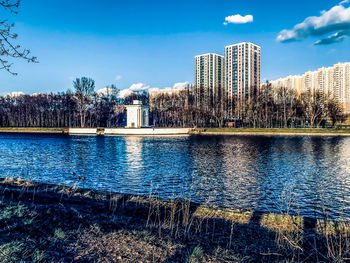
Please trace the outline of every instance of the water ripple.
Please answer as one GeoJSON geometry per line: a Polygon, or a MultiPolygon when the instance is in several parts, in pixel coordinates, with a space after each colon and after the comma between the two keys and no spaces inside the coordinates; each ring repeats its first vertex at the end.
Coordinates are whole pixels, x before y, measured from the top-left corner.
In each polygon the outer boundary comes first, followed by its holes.
{"type": "Polygon", "coordinates": [[[0,171],[2,177],[19,177],[30,180],[71,185],[118,192],[146,195],[154,195],[166,198],[190,198],[195,201],[208,204],[247,209],[255,209],[276,212],[288,212],[311,216],[315,215],[322,216],[324,209],[330,218],[350,218],[350,138],[330,137],[294,137],[220,136],[202,137],[198,136],[184,137],[136,137],[70,136],[35,134],[0,134],[0,171]],[[82,175],[86,177],[86,181],[76,180],[82,175]]]}

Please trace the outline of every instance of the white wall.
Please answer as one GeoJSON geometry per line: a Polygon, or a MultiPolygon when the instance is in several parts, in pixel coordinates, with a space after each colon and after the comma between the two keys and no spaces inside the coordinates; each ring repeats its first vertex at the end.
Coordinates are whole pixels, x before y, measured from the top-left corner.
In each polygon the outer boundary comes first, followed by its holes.
{"type": "Polygon", "coordinates": [[[149,108],[148,106],[136,105],[127,105],[127,126],[125,127],[131,128],[135,128],[148,127],[149,125],[149,108]]]}
{"type": "Polygon", "coordinates": [[[138,112],[141,108],[141,106],[139,105],[128,105],[127,108],[127,127],[139,128],[141,125],[141,123],[139,123],[138,116],[138,112]]]}
{"type": "Polygon", "coordinates": [[[69,128],[69,134],[97,134],[97,129],[95,128],[69,128]]]}
{"type": "Polygon", "coordinates": [[[188,134],[191,129],[189,128],[144,128],[138,129],[118,128],[107,128],[103,131],[105,135],[173,135],[184,134],[188,134]]]}

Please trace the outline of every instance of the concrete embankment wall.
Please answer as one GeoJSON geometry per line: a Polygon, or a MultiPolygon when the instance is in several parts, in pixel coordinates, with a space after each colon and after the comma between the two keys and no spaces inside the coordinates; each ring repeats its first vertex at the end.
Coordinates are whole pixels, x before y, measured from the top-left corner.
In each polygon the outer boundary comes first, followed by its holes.
{"type": "Polygon", "coordinates": [[[69,134],[90,134],[92,135],[97,134],[97,129],[95,128],[69,128],[69,134]]]}
{"type": "Polygon", "coordinates": [[[93,135],[97,134],[114,135],[181,135],[188,134],[191,129],[189,128],[140,128],[136,129],[130,128],[107,128],[98,131],[96,128],[70,128],[69,130],[69,134],[84,135],[93,135]]]}
{"type": "MultiPolygon", "coordinates": [[[[128,128],[107,128],[103,129],[91,128],[69,128],[69,134],[76,135],[94,135],[98,134],[113,135],[182,135],[189,134],[193,130],[190,128],[128,128]]],[[[224,135],[247,136],[345,136],[350,137],[350,133],[338,133],[316,132],[318,133],[307,132],[303,133],[303,132],[297,133],[299,132],[197,132],[195,131],[190,134],[207,135],[224,135]]]]}
{"type": "Polygon", "coordinates": [[[191,129],[189,128],[145,128],[135,129],[129,128],[131,129],[125,128],[107,128],[103,131],[105,135],[171,135],[188,134],[191,129]]]}

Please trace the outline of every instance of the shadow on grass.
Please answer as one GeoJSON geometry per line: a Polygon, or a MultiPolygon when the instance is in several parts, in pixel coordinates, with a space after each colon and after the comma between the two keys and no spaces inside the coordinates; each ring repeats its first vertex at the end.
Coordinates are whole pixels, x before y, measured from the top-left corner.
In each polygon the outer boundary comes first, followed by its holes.
{"type": "MultiPolygon", "coordinates": [[[[332,262],[336,256],[329,253],[329,239],[317,232],[317,221],[309,218],[298,219],[284,215],[265,214],[259,211],[245,212],[229,211],[221,209],[213,209],[189,202],[177,200],[166,201],[129,195],[111,194],[44,184],[23,185],[3,182],[0,185],[0,262],[32,261],[77,262],[207,262],[249,262],[253,261],[276,262],[286,261],[301,262],[332,262]]],[[[349,257],[348,239],[345,240],[341,258],[349,257]]],[[[333,246],[338,244],[336,237],[332,241],[333,246]]]]}

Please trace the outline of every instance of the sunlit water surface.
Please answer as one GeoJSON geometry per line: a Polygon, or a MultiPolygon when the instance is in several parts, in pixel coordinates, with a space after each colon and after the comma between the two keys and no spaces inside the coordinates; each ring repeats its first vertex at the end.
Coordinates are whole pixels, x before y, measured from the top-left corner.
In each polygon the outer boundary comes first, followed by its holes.
{"type": "Polygon", "coordinates": [[[56,183],[131,194],[158,196],[162,198],[183,198],[202,203],[237,208],[277,212],[287,212],[310,216],[322,216],[324,209],[331,218],[350,219],[350,137],[308,137],[212,136],[208,137],[194,136],[165,137],[101,136],[80,136],[33,134],[0,134],[0,177],[16,177],[43,182],[56,183]],[[86,180],[77,180],[76,176],[86,176],[86,180]]]}

